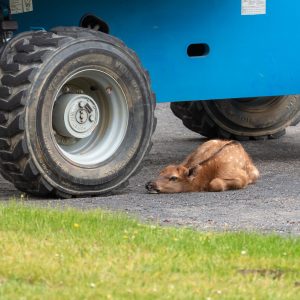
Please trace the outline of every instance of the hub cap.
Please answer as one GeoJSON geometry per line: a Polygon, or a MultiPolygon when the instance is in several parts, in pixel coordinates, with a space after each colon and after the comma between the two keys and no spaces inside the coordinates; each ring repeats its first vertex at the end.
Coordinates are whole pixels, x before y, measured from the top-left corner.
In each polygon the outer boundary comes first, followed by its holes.
{"type": "Polygon", "coordinates": [[[96,102],[92,98],[87,95],[66,94],[62,94],[58,99],[56,104],[54,107],[54,113],[53,126],[57,133],[62,136],[67,137],[73,138],[77,138],[81,139],[90,136],[97,126],[99,122],[99,109],[96,102]]]}

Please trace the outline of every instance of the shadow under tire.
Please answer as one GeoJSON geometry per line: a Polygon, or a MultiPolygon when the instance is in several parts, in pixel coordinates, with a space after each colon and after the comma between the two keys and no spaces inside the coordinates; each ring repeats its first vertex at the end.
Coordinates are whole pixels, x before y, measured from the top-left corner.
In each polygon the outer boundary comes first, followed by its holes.
{"type": "Polygon", "coordinates": [[[38,196],[79,197],[106,194],[127,184],[128,180],[140,167],[143,158],[151,148],[151,138],[155,122],[154,115],[155,97],[151,90],[149,77],[134,52],[118,39],[103,33],[75,27],[60,27],[48,32],[43,31],[22,33],[11,40],[2,51],[0,63],[1,80],[0,91],[0,171],[4,178],[10,181],[20,190],[38,196]]]}
{"type": "Polygon", "coordinates": [[[177,102],[171,103],[171,109],[176,117],[181,119],[183,123],[187,128],[208,138],[219,138],[243,140],[247,140],[252,139],[257,140],[278,138],[285,134],[285,129],[290,125],[295,126],[300,120],[300,95],[294,95],[292,96],[264,97],[220,100],[200,101],[184,102],[177,102]]]}

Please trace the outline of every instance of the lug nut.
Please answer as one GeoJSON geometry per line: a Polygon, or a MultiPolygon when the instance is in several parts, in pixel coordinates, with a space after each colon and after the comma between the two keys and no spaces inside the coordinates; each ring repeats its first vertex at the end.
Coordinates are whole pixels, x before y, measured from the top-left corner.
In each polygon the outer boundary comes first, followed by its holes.
{"type": "Polygon", "coordinates": [[[109,94],[109,96],[112,92],[112,88],[111,87],[107,87],[106,90],[107,94],[109,94]]]}
{"type": "Polygon", "coordinates": [[[89,120],[91,121],[89,122],[94,122],[95,120],[95,116],[94,115],[90,115],[89,120]]]}
{"type": "Polygon", "coordinates": [[[85,102],[84,101],[80,101],[79,106],[81,108],[83,108],[85,106],[85,102]]]}

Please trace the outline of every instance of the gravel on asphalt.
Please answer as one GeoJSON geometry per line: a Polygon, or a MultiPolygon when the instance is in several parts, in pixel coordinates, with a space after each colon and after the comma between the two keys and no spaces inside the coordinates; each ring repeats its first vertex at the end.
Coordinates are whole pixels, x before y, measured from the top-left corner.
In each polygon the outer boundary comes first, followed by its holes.
{"type": "MultiPolygon", "coordinates": [[[[186,129],[179,120],[172,113],[169,108],[169,104],[158,104],[156,111],[158,123],[153,139],[154,145],[151,152],[144,160],[144,166],[141,172],[131,179],[128,187],[109,196],[80,199],[59,200],[55,199],[38,199],[26,195],[26,203],[33,205],[64,207],[68,206],[80,209],[89,209],[100,208],[108,210],[125,212],[136,217],[140,220],[170,226],[181,226],[190,227],[201,230],[222,230],[235,231],[244,230],[285,234],[300,235],[300,125],[288,128],[286,135],[278,140],[256,141],[242,142],[260,171],[261,177],[257,183],[242,190],[213,193],[162,194],[156,195],[148,194],[145,189],[145,183],[154,178],[165,165],[172,163],[179,163],[205,139],[201,136],[186,129]]],[[[13,185],[1,178],[0,183],[0,197],[3,202],[14,197],[19,200],[22,194],[15,189],[13,185]]]]}

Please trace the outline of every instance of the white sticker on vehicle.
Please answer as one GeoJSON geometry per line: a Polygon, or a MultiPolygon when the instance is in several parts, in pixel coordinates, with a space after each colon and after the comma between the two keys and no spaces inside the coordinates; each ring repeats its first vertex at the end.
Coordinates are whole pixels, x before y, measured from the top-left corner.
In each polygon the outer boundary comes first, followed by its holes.
{"type": "Polygon", "coordinates": [[[23,0],[10,0],[10,8],[11,14],[14,14],[23,13],[23,0]]]}
{"type": "Polygon", "coordinates": [[[9,2],[11,14],[18,14],[20,13],[33,11],[33,7],[32,0],[10,0],[9,2]]]}
{"type": "Polygon", "coordinates": [[[33,7],[32,0],[23,0],[23,8],[24,12],[28,12],[33,11],[33,7]]]}
{"type": "Polygon", "coordinates": [[[261,15],[266,14],[266,0],[241,0],[242,2],[242,7],[241,11],[242,15],[261,15]]]}

